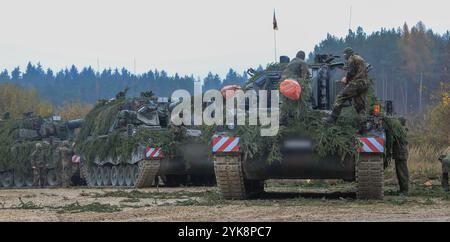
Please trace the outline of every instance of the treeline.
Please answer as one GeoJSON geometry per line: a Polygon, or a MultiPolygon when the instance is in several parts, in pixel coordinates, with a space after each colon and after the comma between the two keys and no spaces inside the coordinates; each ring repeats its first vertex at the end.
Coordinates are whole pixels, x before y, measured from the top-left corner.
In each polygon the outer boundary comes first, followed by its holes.
{"type": "MultiPolygon", "coordinates": [[[[419,23],[411,28],[405,24],[403,28],[393,29],[382,29],[368,35],[360,26],[355,32],[351,31],[343,39],[330,35],[316,46],[309,57],[310,61],[315,53],[341,55],[344,48],[349,46],[359,53],[374,67],[371,73],[375,80],[375,87],[378,98],[382,100],[394,100],[397,112],[403,114],[426,110],[427,106],[436,104],[440,98],[440,94],[444,92],[444,84],[450,82],[450,31],[443,34],[434,33],[431,29],[427,29],[423,23],[419,23]]],[[[170,96],[174,90],[183,89],[193,92],[194,82],[201,81],[193,76],[170,75],[162,70],[153,70],[138,75],[130,73],[127,69],[106,69],[98,72],[89,66],[80,70],[74,66],[55,72],[50,69],[44,70],[40,64],[33,65],[29,63],[24,71],[17,67],[10,72],[6,70],[0,71],[0,83],[7,82],[17,84],[23,87],[35,89],[41,98],[48,100],[57,107],[66,102],[77,102],[94,104],[97,99],[114,97],[116,93],[129,87],[129,95],[136,95],[145,90],[152,90],[159,96],[170,96]]],[[[231,68],[223,80],[218,74],[209,73],[203,80],[203,90],[219,89],[225,85],[236,84],[243,84],[248,77],[246,73],[241,74],[231,68]]],[[[257,63],[249,63],[250,66],[257,63]]]]}
{"type": "MultiPolygon", "coordinates": [[[[128,95],[137,95],[143,91],[151,90],[159,96],[165,97],[169,97],[173,91],[180,89],[184,89],[193,93],[194,82],[201,80],[197,80],[192,76],[180,76],[176,74],[172,76],[168,75],[166,71],[151,70],[146,73],[138,75],[132,74],[126,68],[118,69],[106,69],[100,72],[96,72],[92,67],[87,67],[79,70],[74,66],[59,71],[55,73],[50,69],[44,70],[40,63],[36,64],[28,63],[27,68],[23,71],[18,67],[11,71],[3,70],[0,74],[0,83],[13,83],[25,88],[36,90],[41,98],[48,100],[55,106],[59,106],[65,102],[95,103],[98,99],[114,97],[116,93],[123,90],[127,87],[129,88],[128,95]]],[[[246,73],[241,75],[231,68],[225,78],[221,79],[218,74],[209,73],[203,80],[204,86],[204,90],[215,89],[220,89],[223,85],[238,84],[243,84],[247,77],[246,73]]]]}
{"type": "Polygon", "coordinates": [[[22,117],[22,113],[32,112],[37,115],[45,117],[52,115],[54,111],[53,105],[46,101],[41,100],[38,95],[37,91],[33,89],[27,89],[14,84],[8,83],[2,83],[0,86],[0,120],[4,118],[5,113],[9,113],[10,117],[13,118],[22,117]]]}
{"type": "Polygon", "coordinates": [[[410,29],[406,24],[400,29],[383,29],[368,35],[360,26],[356,32],[350,31],[346,38],[340,38],[330,35],[316,46],[310,57],[315,53],[329,53],[341,55],[344,48],[349,46],[364,57],[374,68],[370,74],[374,78],[377,97],[383,100],[394,100],[397,112],[403,114],[409,114],[419,111],[425,111],[430,105],[434,105],[439,102],[446,83],[450,83],[450,31],[443,34],[437,34],[420,22],[410,29]]]}
{"type": "Polygon", "coordinates": [[[55,106],[49,102],[41,99],[35,89],[24,88],[12,83],[0,83],[0,120],[7,118],[8,114],[10,118],[22,118],[23,114],[31,112],[36,116],[49,117],[56,114],[61,116],[65,120],[69,120],[81,118],[83,117],[92,109],[93,105],[79,102],[73,102],[66,101],[57,106],[55,106]]]}

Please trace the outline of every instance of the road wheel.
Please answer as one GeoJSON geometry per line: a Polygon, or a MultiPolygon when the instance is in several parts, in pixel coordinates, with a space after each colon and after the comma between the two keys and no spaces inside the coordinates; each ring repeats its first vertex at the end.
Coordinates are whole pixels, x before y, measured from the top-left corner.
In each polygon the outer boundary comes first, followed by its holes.
{"type": "Polygon", "coordinates": [[[14,186],[18,188],[24,187],[25,185],[25,178],[23,173],[15,171],[14,174],[14,186]]]}
{"type": "Polygon", "coordinates": [[[356,164],[356,170],[357,192],[357,199],[366,200],[382,200],[384,196],[384,165],[383,156],[379,154],[371,154],[360,154],[359,160],[356,164]]]}
{"type": "Polygon", "coordinates": [[[119,171],[118,166],[112,166],[111,171],[111,185],[113,186],[117,186],[119,185],[118,181],[119,171]]]}
{"type": "Polygon", "coordinates": [[[1,174],[0,175],[0,182],[4,188],[5,187],[8,188],[12,186],[13,184],[13,173],[8,171],[9,172],[5,172],[1,174]]]}
{"type": "Polygon", "coordinates": [[[24,184],[25,182],[24,186],[29,188],[34,186],[35,185],[34,182],[34,174],[32,169],[30,168],[28,169],[27,169],[24,175],[24,184]]]}
{"type": "Polygon", "coordinates": [[[132,167],[131,165],[127,165],[125,168],[125,183],[127,187],[131,187],[133,184],[133,172],[132,167]]]}
{"type": "Polygon", "coordinates": [[[91,167],[89,168],[88,177],[89,175],[88,180],[88,184],[91,186],[96,186],[96,173],[95,168],[97,167],[91,167]]]}
{"type": "Polygon", "coordinates": [[[111,168],[108,166],[103,166],[101,172],[102,170],[102,184],[105,186],[110,186],[111,184],[111,168]]]}
{"type": "Polygon", "coordinates": [[[102,186],[102,180],[101,167],[96,167],[94,168],[95,172],[95,178],[96,180],[95,179],[96,186],[102,186]]]}
{"type": "Polygon", "coordinates": [[[125,171],[126,166],[120,165],[118,169],[118,185],[120,186],[124,186],[126,185],[125,180],[125,171]]]}
{"type": "Polygon", "coordinates": [[[136,183],[139,177],[140,173],[138,165],[132,165],[131,168],[132,166],[131,170],[132,168],[132,185],[133,187],[136,183]]]}
{"type": "Polygon", "coordinates": [[[27,173],[25,177],[25,186],[28,187],[32,187],[34,186],[34,182],[33,175],[32,171],[31,171],[27,173]]]}

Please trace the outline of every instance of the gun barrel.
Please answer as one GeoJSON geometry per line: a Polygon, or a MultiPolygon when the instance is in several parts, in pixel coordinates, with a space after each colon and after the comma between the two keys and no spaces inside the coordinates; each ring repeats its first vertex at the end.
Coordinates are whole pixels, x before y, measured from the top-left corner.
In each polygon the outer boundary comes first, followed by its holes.
{"type": "Polygon", "coordinates": [[[82,126],[84,122],[84,120],[82,119],[77,119],[75,120],[71,120],[67,122],[67,127],[70,129],[74,129],[82,127],[82,126]]]}

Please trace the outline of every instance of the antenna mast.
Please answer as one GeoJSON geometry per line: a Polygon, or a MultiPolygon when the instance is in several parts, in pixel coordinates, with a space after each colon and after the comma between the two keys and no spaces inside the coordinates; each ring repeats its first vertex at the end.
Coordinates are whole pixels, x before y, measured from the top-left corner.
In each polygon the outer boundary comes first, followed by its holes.
{"type": "Polygon", "coordinates": [[[352,28],[352,5],[350,6],[349,21],[349,30],[353,29],[352,28]]]}

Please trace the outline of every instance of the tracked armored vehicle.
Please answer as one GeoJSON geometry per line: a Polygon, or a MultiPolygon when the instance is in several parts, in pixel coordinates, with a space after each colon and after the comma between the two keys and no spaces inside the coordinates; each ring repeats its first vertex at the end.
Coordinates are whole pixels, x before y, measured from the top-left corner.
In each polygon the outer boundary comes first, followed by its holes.
{"type": "Polygon", "coordinates": [[[167,99],[155,97],[152,92],[147,92],[138,97],[130,98],[125,98],[124,93],[111,100],[101,100],[91,112],[86,116],[86,124],[81,131],[76,143],[76,151],[82,158],[82,174],[90,187],[118,187],[141,188],[159,184],[169,186],[192,185],[210,185],[214,183],[213,164],[206,141],[202,141],[202,131],[198,129],[190,129],[186,127],[175,127],[170,124],[170,112],[171,104],[167,99]]]}
{"type": "MultiPolygon", "coordinates": [[[[383,199],[384,169],[388,163],[396,146],[397,135],[404,135],[404,130],[397,119],[392,116],[392,102],[387,102],[383,109],[371,94],[368,98],[368,114],[360,119],[351,107],[346,109],[336,125],[327,125],[321,121],[330,111],[336,95],[340,88],[336,81],[344,75],[344,64],[339,62],[332,55],[318,55],[310,66],[312,77],[308,80],[298,80],[302,88],[302,95],[300,100],[296,102],[280,96],[280,130],[275,137],[261,137],[258,132],[261,127],[221,127],[221,133],[216,133],[212,141],[216,179],[221,196],[226,199],[244,199],[261,194],[264,190],[264,181],[271,179],[339,179],[357,183],[357,199],[383,199]]],[[[279,88],[283,65],[277,64],[262,72],[255,73],[243,89],[248,90],[271,90],[279,88]]]]}
{"type": "Polygon", "coordinates": [[[79,185],[80,181],[77,160],[73,161],[71,145],[75,135],[74,130],[82,126],[82,120],[75,120],[64,122],[58,117],[47,118],[35,117],[29,112],[21,119],[9,119],[0,121],[0,187],[7,188],[38,187],[52,187],[72,185],[79,185]],[[36,172],[36,164],[42,165],[38,179],[36,172]],[[36,147],[46,147],[39,150],[36,147]]]}

